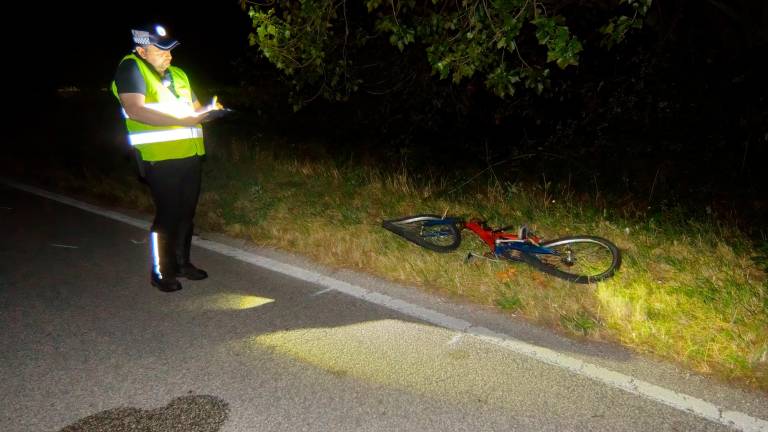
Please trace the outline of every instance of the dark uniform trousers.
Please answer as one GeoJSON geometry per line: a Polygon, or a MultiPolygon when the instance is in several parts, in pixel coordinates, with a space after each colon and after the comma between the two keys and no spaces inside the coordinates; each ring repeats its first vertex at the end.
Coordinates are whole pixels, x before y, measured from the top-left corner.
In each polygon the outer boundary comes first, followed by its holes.
{"type": "Polygon", "coordinates": [[[190,249],[193,230],[193,221],[200,191],[201,177],[201,159],[198,155],[193,157],[144,163],[145,179],[149,185],[156,210],[155,218],[152,225],[153,271],[164,279],[175,275],[178,266],[190,263],[190,249]]]}

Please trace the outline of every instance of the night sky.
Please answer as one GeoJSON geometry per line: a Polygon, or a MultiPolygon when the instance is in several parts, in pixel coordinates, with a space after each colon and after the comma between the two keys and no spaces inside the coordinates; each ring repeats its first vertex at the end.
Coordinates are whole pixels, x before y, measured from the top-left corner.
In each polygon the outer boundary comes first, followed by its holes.
{"type": "Polygon", "coordinates": [[[231,66],[232,61],[248,50],[249,19],[236,0],[221,0],[205,2],[179,2],[139,1],[112,3],[108,6],[88,8],[83,4],[73,6],[73,2],[63,2],[45,9],[46,13],[34,15],[43,20],[49,20],[45,47],[36,51],[34,62],[44,58],[47,65],[52,58],[54,64],[60,65],[52,76],[48,75],[45,81],[55,86],[102,87],[110,82],[120,59],[132,50],[131,28],[151,25],[156,23],[165,26],[170,35],[182,43],[173,50],[173,64],[181,67],[197,82],[238,82],[231,66]]]}

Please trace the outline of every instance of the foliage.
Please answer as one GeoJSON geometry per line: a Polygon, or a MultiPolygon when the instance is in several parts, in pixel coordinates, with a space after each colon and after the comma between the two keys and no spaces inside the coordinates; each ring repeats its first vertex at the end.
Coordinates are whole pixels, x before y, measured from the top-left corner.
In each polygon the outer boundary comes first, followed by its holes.
{"type": "Polygon", "coordinates": [[[513,96],[518,89],[525,88],[539,94],[549,87],[554,64],[561,70],[578,65],[586,41],[599,40],[601,45],[610,49],[623,41],[630,30],[640,28],[652,0],[582,0],[563,2],[548,0],[425,0],[366,0],[364,4],[330,0],[277,0],[268,4],[241,2],[251,18],[254,30],[249,42],[288,78],[294,92],[291,96],[295,110],[319,96],[332,100],[345,100],[362,87],[379,79],[400,62],[405,62],[409,69],[418,70],[426,63],[432,76],[455,83],[471,80],[482,82],[491,93],[502,98],[513,96]],[[417,55],[405,55],[411,50],[417,55]]]}

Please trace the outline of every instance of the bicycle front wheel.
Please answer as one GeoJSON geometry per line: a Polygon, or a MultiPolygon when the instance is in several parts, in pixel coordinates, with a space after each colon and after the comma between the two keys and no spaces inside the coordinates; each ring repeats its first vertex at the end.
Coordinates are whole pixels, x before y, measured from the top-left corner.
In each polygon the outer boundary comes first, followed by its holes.
{"type": "Polygon", "coordinates": [[[452,251],[458,248],[461,242],[460,230],[457,228],[453,219],[444,219],[437,215],[429,214],[421,214],[390,220],[386,220],[382,222],[382,226],[386,229],[422,247],[438,252],[444,253],[452,251]]]}
{"type": "Polygon", "coordinates": [[[618,248],[611,242],[603,238],[592,236],[575,236],[557,239],[541,243],[540,246],[552,250],[555,254],[543,254],[521,253],[520,257],[524,262],[545,273],[571,282],[586,284],[603,280],[612,276],[621,265],[621,255],[618,248]]]}

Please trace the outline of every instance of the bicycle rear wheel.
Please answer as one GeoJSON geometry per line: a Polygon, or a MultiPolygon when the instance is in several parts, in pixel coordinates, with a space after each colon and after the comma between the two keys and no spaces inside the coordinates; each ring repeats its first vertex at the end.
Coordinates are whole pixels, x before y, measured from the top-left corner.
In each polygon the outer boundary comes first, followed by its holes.
{"type": "Polygon", "coordinates": [[[418,245],[433,251],[444,253],[452,251],[458,248],[461,242],[460,230],[456,227],[456,221],[450,218],[444,219],[437,215],[429,214],[419,214],[391,220],[386,220],[382,222],[382,226],[386,229],[418,245]]]}
{"type": "Polygon", "coordinates": [[[603,280],[612,276],[621,265],[621,255],[617,247],[609,241],[603,238],[592,236],[575,236],[557,239],[541,243],[539,246],[553,250],[555,254],[543,254],[521,253],[520,257],[524,262],[545,273],[575,283],[587,284],[603,280]]]}

